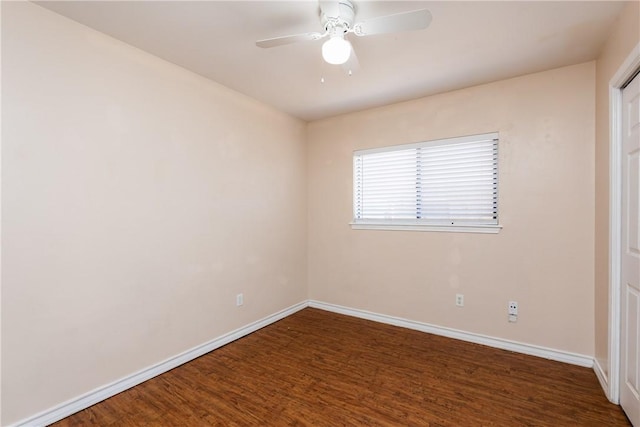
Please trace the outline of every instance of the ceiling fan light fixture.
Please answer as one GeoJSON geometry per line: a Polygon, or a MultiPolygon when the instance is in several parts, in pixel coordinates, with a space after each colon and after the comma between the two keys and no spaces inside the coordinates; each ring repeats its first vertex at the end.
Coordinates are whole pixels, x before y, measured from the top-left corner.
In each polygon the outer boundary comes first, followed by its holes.
{"type": "Polygon", "coordinates": [[[322,56],[327,63],[335,65],[340,65],[346,63],[351,54],[351,45],[341,34],[336,36],[333,36],[322,45],[322,56]]]}

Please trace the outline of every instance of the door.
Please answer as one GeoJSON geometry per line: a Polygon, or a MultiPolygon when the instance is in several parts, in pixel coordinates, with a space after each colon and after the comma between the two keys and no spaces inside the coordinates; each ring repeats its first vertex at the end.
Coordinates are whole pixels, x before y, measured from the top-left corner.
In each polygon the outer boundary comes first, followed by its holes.
{"type": "Polygon", "coordinates": [[[636,76],[623,90],[622,95],[622,196],[621,241],[621,328],[620,393],[620,404],[634,426],[640,427],[640,76],[636,76]]]}

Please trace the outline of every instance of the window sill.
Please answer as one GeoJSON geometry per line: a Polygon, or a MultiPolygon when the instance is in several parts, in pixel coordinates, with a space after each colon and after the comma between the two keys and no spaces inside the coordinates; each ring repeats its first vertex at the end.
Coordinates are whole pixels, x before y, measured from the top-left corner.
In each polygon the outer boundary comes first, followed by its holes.
{"type": "Polygon", "coordinates": [[[406,224],[388,224],[356,223],[350,223],[352,229],[357,230],[375,230],[408,231],[446,232],[469,233],[495,234],[499,233],[502,228],[501,225],[432,225],[406,224]]]}

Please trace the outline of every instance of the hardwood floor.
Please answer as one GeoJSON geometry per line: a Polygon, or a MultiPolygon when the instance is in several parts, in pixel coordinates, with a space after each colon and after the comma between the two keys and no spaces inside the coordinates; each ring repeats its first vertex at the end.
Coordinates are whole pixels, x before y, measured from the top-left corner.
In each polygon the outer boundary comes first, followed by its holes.
{"type": "Polygon", "coordinates": [[[619,407],[608,402],[592,370],[570,365],[308,308],[285,319],[54,424],[59,427],[95,425],[106,426],[277,426],[282,425],[317,426],[630,426],[619,407]]]}

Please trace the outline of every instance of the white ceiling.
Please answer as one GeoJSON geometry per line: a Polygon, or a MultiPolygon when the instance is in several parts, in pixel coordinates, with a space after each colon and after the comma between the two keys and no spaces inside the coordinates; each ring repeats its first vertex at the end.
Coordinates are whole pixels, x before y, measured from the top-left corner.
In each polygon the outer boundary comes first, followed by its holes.
{"type": "Polygon", "coordinates": [[[356,1],[356,21],[426,7],[434,16],[428,30],[364,37],[349,35],[362,67],[352,76],[345,75],[340,66],[327,65],[321,58],[321,40],[264,49],[255,46],[255,40],[320,30],[317,1],[45,1],[38,4],[266,103],[301,119],[312,120],[401,101],[595,59],[624,3],[605,1],[494,1],[356,1]]]}

